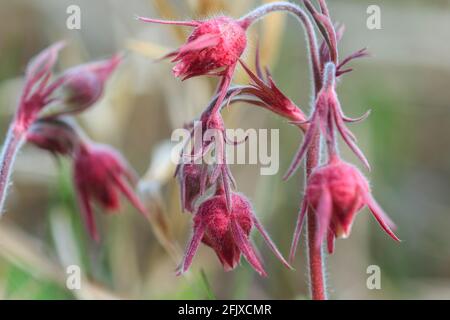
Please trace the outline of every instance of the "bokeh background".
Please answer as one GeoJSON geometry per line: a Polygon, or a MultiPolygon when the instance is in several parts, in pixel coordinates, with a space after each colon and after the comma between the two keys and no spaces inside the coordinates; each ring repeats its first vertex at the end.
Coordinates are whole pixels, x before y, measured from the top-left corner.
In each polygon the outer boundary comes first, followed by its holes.
{"type": "MultiPolygon", "coordinates": [[[[68,41],[59,61],[59,70],[81,63],[107,57],[116,52],[126,52],[126,58],[111,80],[101,101],[77,119],[94,140],[112,145],[121,151],[143,178],[140,187],[147,204],[160,223],[152,226],[125,202],[120,214],[106,215],[98,210],[97,218],[103,238],[99,245],[91,242],[83,226],[73,194],[70,162],[57,161],[46,153],[27,145],[19,155],[5,214],[0,221],[0,299],[244,299],[303,299],[308,297],[304,240],[295,263],[296,273],[284,269],[255,232],[253,237],[263,256],[270,277],[262,280],[245,262],[233,272],[224,273],[212,249],[202,246],[187,277],[176,277],[174,271],[190,232],[191,218],[180,211],[177,186],[169,160],[171,132],[198,115],[210,99],[216,80],[194,79],[182,83],[171,75],[169,62],[154,63],[155,58],[180,44],[187,34],[186,28],[143,24],[134,19],[135,14],[176,19],[207,17],[222,12],[237,17],[261,2],[246,0],[105,0],[101,1],[67,0],[0,0],[0,134],[4,136],[16,106],[27,61],[42,49],[61,38],[68,41]],[[83,274],[82,290],[71,291],[66,288],[66,267],[73,264],[81,266],[83,274]],[[81,30],[68,30],[66,8],[74,3],[81,8],[81,30]],[[174,241],[169,254],[155,238],[153,230],[158,229],[174,241]]],[[[355,71],[344,77],[338,89],[344,110],[350,116],[360,115],[370,108],[373,114],[363,123],[352,126],[362,148],[372,163],[373,170],[369,175],[375,196],[399,226],[398,233],[403,242],[399,245],[388,239],[365,209],[357,218],[350,239],[337,241],[336,253],[328,259],[327,275],[331,299],[450,299],[450,46],[450,1],[329,0],[333,19],[346,25],[346,34],[340,46],[342,56],[367,46],[373,57],[354,62],[355,71]],[[367,8],[371,3],[381,6],[382,30],[367,30],[367,8]],[[381,290],[367,290],[367,268],[377,264],[382,271],[381,290]]],[[[260,176],[258,165],[236,165],[232,167],[239,189],[251,199],[258,214],[282,251],[287,254],[302,192],[303,177],[299,174],[288,182],[280,180],[301,140],[298,130],[268,112],[237,104],[226,110],[224,115],[229,128],[280,128],[280,173],[274,176],[260,176]]],[[[253,29],[245,59],[253,61],[257,38],[261,43],[263,63],[270,67],[278,84],[289,97],[308,111],[310,84],[302,30],[294,19],[283,14],[274,14],[253,29]]],[[[239,70],[235,82],[246,83],[246,77],[239,70]]],[[[349,161],[357,162],[344,146],[343,154],[349,161]]]]}

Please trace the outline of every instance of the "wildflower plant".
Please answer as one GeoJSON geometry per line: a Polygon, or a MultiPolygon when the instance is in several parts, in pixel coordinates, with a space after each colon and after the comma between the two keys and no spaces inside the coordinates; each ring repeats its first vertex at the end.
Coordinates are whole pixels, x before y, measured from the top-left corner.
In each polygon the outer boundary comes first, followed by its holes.
{"type": "MultiPolygon", "coordinates": [[[[185,26],[193,30],[182,46],[164,56],[174,62],[173,75],[183,80],[203,76],[219,78],[217,88],[210,101],[196,120],[189,125],[190,137],[183,148],[175,173],[180,189],[181,206],[184,211],[189,212],[193,222],[193,232],[177,272],[178,276],[187,272],[194,261],[195,254],[202,243],[214,250],[225,271],[233,270],[239,265],[242,255],[259,275],[268,276],[261,257],[251,239],[252,230],[256,228],[269,248],[285,267],[291,270],[303,227],[306,223],[311,297],[315,299],[327,299],[324,272],[323,245],[326,241],[329,254],[335,252],[335,239],[349,237],[356,214],[367,206],[383,230],[393,239],[399,241],[394,232],[396,227],[372,195],[368,181],[357,167],[343,160],[339,153],[338,136],[370,171],[370,163],[357,145],[355,136],[345,124],[364,121],[370,113],[354,119],[346,116],[337,94],[338,84],[353,69],[348,66],[351,61],[368,55],[367,50],[362,49],[341,60],[338,45],[344,33],[344,27],[334,23],[325,0],[303,0],[301,6],[288,2],[270,2],[255,9],[238,19],[221,15],[204,20],[170,21],[141,17],[136,19],[146,23],[185,26]],[[234,141],[227,136],[222,110],[238,101],[270,111],[298,127],[305,136],[284,178],[289,179],[304,163],[305,177],[304,194],[293,237],[289,258],[286,260],[263,226],[247,197],[238,191],[226,155],[226,146],[239,144],[247,141],[234,141]],[[291,100],[276,83],[268,68],[261,65],[257,49],[254,70],[241,59],[247,48],[249,28],[272,12],[286,12],[292,14],[303,26],[307,45],[312,87],[311,107],[308,111],[291,100]],[[245,85],[233,85],[235,70],[241,66],[251,81],[245,85]],[[211,164],[203,160],[210,155],[216,160],[211,164]],[[205,134],[211,130],[215,133],[212,137],[205,134]]],[[[23,143],[29,142],[55,155],[68,157],[73,163],[73,181],[80,208],[90,234],[95,240],[99,239],[94,217],[93,202],[108,212],[119,209],[121,195],[125,196],[134,207],[147,218],[150,214],[133,190],[139,179],[125,159],[113,148],[90,141],[71,117],[91,107],[101,96],[107,81],[123,58],[118,54],[107,60],[70,68],[52,81],[52,71],[64,43],[57,43],[46,49],[30,62],[25,73],[25,83],[16,113],[11,123],[3,148],[0,161],[0,210],[3,208],[15,156],[23,143]]]]}
{"type": "Polygon", "coordinates": [[[165,56],[175,62],[174,75],[184,80],[198,76],[219,76],[219,83],[213,98],[191,129],[191,138],[180,155],[181,162],[175,171],[180,185],[182,207],[193,214],[193,234],[177,274],[187,271],[201,242],[212,248],[216,253],[225,270],[234,269],[238,264],[241,253],[260,276],[266,274],[258,254],[251,243],[250,234],[253,224],[257,227],[274,253],[285,266],[290,267],[257,219],[247,199],[241,194],[233,190],[236,186],[223,149],[226,144],[238,144],[226,138],[224,121],[220,113],[224,107],[237,102],[243,102],[269,110],[299,127],[304,134],[304,140],[284,178],[288,179],[295,173],[305,158],[306,188],[293,238],[289,261],[293,262],[303,224],[307,219],[309,266],[312,299],[326,299],[322,246],[323,238],[327,238],[329,254],[333,252],[335,238],[348,237],[355,215],[367,205],[380,225],[394,240],[399,240],[394,233],[395,225],[372,197],[368,181],[357,168],[340,159],[337,142],[337,133],[341,136],[346,144],[370,171],[369,162],[357,145],[354,135],[345,124],[363,121],[369,116],[369,112],[354,120],[346,116],[340,103],[336,91],[341,78],[352,71],[347,65],[355,59],[367,56],[367,49],[361,49],[340,61],[338,45],[344,33],[344,27],[333,22],[325,0],[318,0],[316,6],[311,0],[303,0],[303,7],[287,2],[273,2],[260,6],[239,19],[223,16],[214,17],[203,21],[169,21],[138,17],[143,22],[185,26],[195,28],[183,46],[165,56]],[[312,104],[309,118],[304,110],[287,97],[278,86],[267,68],[261,68],[258,49],[255,60],[255,72],[240,59],[247,45],[247,30],[256,22],[276,10],[291,13],[301,22],[305,32],[312,79],[312,104]],[[232,86],[233,74],[239,63],[252,81],[247,85],[232,86]],[[214,139],[203,139],[193,142],[196,126],[206,129],[215,129],[218,133],[214,139]],[[197,161],[212,151],[216,158],[216,163],[212,165],[197,161]],[[321,160],[322,141],[325,148],[326,160],[321,160]],[[207,193],[208,188],[216,191],[207,193]]]}

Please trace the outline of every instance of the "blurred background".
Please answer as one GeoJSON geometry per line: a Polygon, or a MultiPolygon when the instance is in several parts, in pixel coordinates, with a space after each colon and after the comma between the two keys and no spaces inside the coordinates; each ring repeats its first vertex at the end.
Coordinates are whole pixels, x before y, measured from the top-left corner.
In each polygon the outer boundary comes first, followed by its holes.
{"type": "MultiPolygon", "coordinates": [[[[110,144],[122,152],[142,177],[139,190],[156,218],[149,224],[125,201],[119,214],[107,215],[97,210],[102,239],[98,245],[90,241],[79,214],[72,187],[70,163],[63,159],[59,161],[32,146],[26,146],[19,155],[4,215],[0,224],[0,299],[295,299],[308,298],[304,240],[295,261],[296,273],[283,268],[256,233],[253,238],[263,257],[270,277],[262,280],[242,259],[242,266],[231,272],[224,272],[213,251],[202,245],[187,276],[176,277],[174,271],[190,234],[191,218],[180,211],[177,182],[172,178],[174,167],[169,163],[171,131],[196,117],[207,104],[215,87],[215,79],[192,79],[182,83],[171,75],[171,64],[166,61],[155,63],[154,59],[179,46],[188,34],[188,28],[144,24],[135,20],[134,15],[180,19],[203,18],[222,12],[237,17],[264,1],[218,0],[106,0],[102,1],[0,0],[0,133],[3,138],[16,107],[26,63],[41,50],[57,40],[66,39],[69,45],[61,52],[58,70],[89,61],[108,57],[117,52],[126,52],[126,59],[114,74],[101,101],[77,119],[95,141],[110,144]],[[66,266],[75,264],[81,266],[83,277],[81,290],[67,290],[66,285],[66,266]],[[66,28],[67,6],[76,4],[81,8],[81,30],[70,30],[66,28]],[[170,245],[161,246],[154,236],[156,228],[171,240],[170,245]]],[[[342,56],[367,46],[373,57],[353,62],[355,71],[343,78],[338,90],[344,110],[350,116],[360,115],[370,108],[372,113],[368,121],[351,126],[373,167],[369,176],[375,196],[397,224],[401,244],[395,243],[384,234],[365,208],[358,216],[350,239],[337,241],[336,254],[327,258],[328,285],[332,299],[450,299],[450,41],[450,0],[371,1],[365,0],[329,0],[333,20],[346,24],[346,32],[340,47],[342,56]],[[367,7],[374,4],[380,5],[382,30],[370,30],[366,27],[367,7]],[[366,284],[370,264],[381,267],[381,290],[369,290],[366,284]]],[[[223,112],[228,127],[280,129],[280,173],[274,176],[260,176],[258,165],[233,165],[232,169],[240,190],[250,198],[258,215],[283,253],[287,254],[303,188],[301,173],[286,183],[281,178],[301,140],[298,130],[269,112],[237,104],[223,112]]],[[[296,20],[283,14],[273,14],[253,28],[245,58],[252,64],[258,37],[261,44],[263,64],[269,66],[279,87],[308,112],[310,85],[303,32],[296,20]]],[[[347,160],[358,163],[344,146],[341,151],[347,160]]],[[[244,83],[248,80],[239,69],[235,82],[244,83]]]]}

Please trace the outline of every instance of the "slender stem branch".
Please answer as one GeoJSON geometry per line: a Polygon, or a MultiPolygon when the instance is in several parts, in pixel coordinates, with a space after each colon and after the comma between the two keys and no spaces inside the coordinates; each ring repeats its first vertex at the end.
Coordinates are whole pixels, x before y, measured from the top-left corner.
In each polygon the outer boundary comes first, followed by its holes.
{"type": "Polygon", "coordinates": [[[13,121],[10,127],[3,146],[0,158],[0,217],[3,212],[3,209],[6,197],[7,190],[13,167],[14,162],[17,154],[25,139],[25,131],[21,130],[16,130],[15,121],[13,121]]]}
{"type": "MultiPolygon", "coordinates": [[[[313,300],[323,300],[327,299],[324,272],[324,263],[323,259],[322,248],[316,245],[316,239],[317,225],[315,213],[310,207],[307,214],[307,227],[308,249],[308,257],[310,281],[310,292],[313,300]]],[[[306,164],[306,174],[308,180],[312,170],[319,164],[320,146],[320,135],[317,134],[312,143],[307,155],[306,164]]]]}
{"type": "Polygon", "coordinates": [[[307,42],[314,81],[314,96],[319,92],[321,84],[321,67],[316,34],[314,30],[314,27],[308,14],[300,7],[292,3],[286,2],[273,2],[261,6],[257,8],[241,18],[239,20],[243,28],[247,28],[252,24],[266,15],[273,12],[280,11],[286,11],[296,16],[302,23],[305,29],[305,33],[307,38],[307,42]]]}
{"type": "MultiPolygon", "coordinates": [[[[275,2],[261,6],[240,19],[242,27],[247,28],[253,23],[269,13],[276,11],[287,11],[293,14],[303,23],[307,39],[310,60],[314,82],[313,96],[316,98],[322,86],[322,81],[320,57],[318,49],[317,40],[313,25],[309,16],[301,8],[294,4],[286,2],[275,2]]],[[[309,207],[307,220],[308,226],[308,254],[310,278],[310,287],[312,299],[317,300],[323,300],[327,298],[326,295],[322,249],[315,244],[317,230],[315,213],[309,207]]],[[[314,138],[311,146],[308,152],[306,162],[306,177],[308,179],[313,169],[319,164],[320,148],[320,134],[317,134],[314,138]]],[[[322,3],[322,10],[327,11],[327,8],[323,6],[324,2],[322,3]]]]}

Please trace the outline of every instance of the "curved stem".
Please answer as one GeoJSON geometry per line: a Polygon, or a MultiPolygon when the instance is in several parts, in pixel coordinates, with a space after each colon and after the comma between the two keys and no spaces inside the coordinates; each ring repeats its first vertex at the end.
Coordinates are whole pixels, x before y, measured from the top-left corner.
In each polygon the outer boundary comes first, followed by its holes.
{"type": "Polygon", "coordinates": [[[273,2],[261,6],[257,8],[241,18],[239,21],[242,27],[246,29],[255,22],[271,12],[282,11],[286,11],[296,16],[301,21],[304,26],[307,39],[308,49],[312,67],[312,72],[314,80],[314,94],[316,95],[320,90],[321,85],[320,58],[318,49],[317,38],[310,18],[303,9],[296,5],[288,2],[273,2]]]}
{"type": "Polygon", "coordinates": [[[10,127],[3,146],[0,158],[0,217],[2,214],[7,192],[14,162],[17,154],[25,139],[25,131],[20,130],[16,130],[15,123],[14,121],[10,127]]]}

